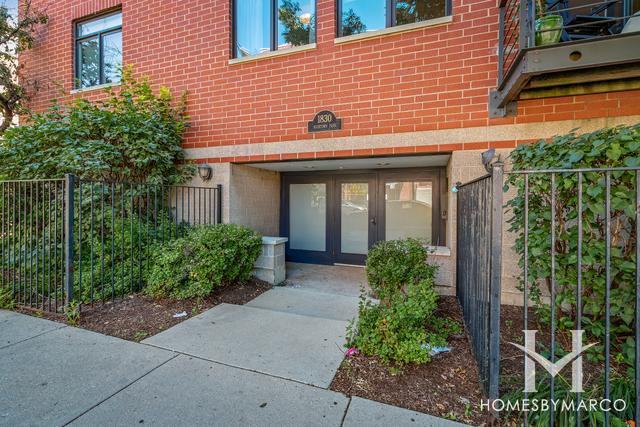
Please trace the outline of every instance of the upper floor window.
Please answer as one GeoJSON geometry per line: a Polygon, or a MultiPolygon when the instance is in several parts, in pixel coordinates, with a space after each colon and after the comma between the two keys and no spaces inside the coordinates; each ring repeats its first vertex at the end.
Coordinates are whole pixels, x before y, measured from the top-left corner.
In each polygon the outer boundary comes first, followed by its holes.
{"type": "Polygon", "coordinates": [[[233,14],[234,58],[240,58],[255,55],[265,52],[285,49],[310,44],[315,42],[316,0],[234,0],[233,14]]]}
{"type": "Polygon", "coordinates": [[[75,27],[75,55],[76,65],[75,70],[76,88],[84,88],[111,83],[118,83],[121,77],[122,59],[122,13],[120,11],[77,23],[75,27]]]}
{"type": "Polygon", "coordinates": [[[407,24],[415,23],[445,16],[449,14],[449,0],[338,0],[338,36],[341,37],[407,24]]]}

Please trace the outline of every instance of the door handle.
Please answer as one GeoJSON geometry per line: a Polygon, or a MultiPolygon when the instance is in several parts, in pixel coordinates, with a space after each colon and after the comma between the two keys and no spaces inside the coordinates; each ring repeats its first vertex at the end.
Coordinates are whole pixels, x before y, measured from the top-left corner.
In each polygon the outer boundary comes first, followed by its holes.
{"type": "Polygon", "coordinates": [[[370,223],[374,225],[376,224],[376,219],[377,218],[373,217],[370,219],[370,223]]]}

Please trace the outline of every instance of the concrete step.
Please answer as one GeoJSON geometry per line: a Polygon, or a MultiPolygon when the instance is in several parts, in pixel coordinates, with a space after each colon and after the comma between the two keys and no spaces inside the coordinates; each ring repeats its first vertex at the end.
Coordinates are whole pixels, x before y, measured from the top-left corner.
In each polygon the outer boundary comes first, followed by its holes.
{"type": "Polygon", "coordinates": [[[299,289],[288,287],[275,287],[246,304],[245,306],[313,317],[346,321],[350,321],[357,316],[359,299],[358,297],[348,296],[299,289]]]}

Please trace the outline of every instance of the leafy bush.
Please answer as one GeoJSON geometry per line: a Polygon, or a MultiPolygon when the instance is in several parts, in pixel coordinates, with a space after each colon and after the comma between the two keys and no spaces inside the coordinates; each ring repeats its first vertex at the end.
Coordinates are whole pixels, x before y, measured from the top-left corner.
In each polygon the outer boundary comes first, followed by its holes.
{"type": "Polygon", "coordinates": [[[367,262],[367,276],[372,289],[380,299],[380,304],[376,304],[367,299],[363,289],[359,306],[359,319],[350,323],[347,330],[347,346],[357,348],[365,354],[378,356],[386,363],[393,361],[400,365],[411,363],[424,363],[430,360],[429,352],[433,347],[445,345],[449,333],[459,330],[459,326],[433,317],[438,298],[433,288],[437,267],[426,263],[428,252],[421,241],[413,239],[380,242],[370,250],[367,262]]]}
{"type": "Polygon", "coordinates": [[[13,294],[12,289],[8,287],[4,288],[0,288],[0,309],[12,310],[16,304],[13,294]]]}
{"type": "MultiPolygon", "coordinates": [[[[635,246],[638,240],[635,230],[635,172],[612,172],[611,177],[611,328],[612,354],[617,361],[625,361],[630,368],[635,366],[633,327],[635,305],[628,303],[635,300],[635,246]]],[[[582,135],[570,134],[553,138],[552,142],[542,141],[529,145],[521,145],[510,154],[514,169],[633,167],[640,166],[640,125],[609,128],[582,135]]],[[[582,311],[584,315],[582,327],[586,330],[589,342],[600,342],[589,353],[592,357],[603,358],[605,327],[605,173],[584,173],[583,178],[583,198],[582,311]]],[[[575,325],[576,306],[578,222],[578,173],[556,175],[556,268],[556,314],[558,329],[573,329],[575,325]]],[[[529,177],[529,273],[528,282],[542,320],[549,321],[551,307],[541,299],[541,287],[550,287],[551,245],[551,184],[549,175],[538,174],[529,177]]],[[[508,184],[517,188],[517,195],[508,203],[513,213],[509,228],[518,234],[515,249],[521,255],[520,266],[524,263],[524,206],[525,202],[524,181],[521,176],[511,175],[508,184]]]]}
{"type": "Polygon", "coordinates": [[[432,281],[437,271],[437,267],[426,263],[428,253],[423,242],[415,239],[383,241],[377,243],[368,254],[366,268],[368,282],[377,297],[384,302],[402,290],[405,285],[426,279],[432,281]]]}
{"type": "Polygon", "coordinates": [[[0,176],[14,179],[55,178],[63,177],[65,173],[73,173],[83,178],[111,182],[143,182],[172,184],[183,182],[194,174],[194,167],[187,165],[179,166],[185,159],[181,146],[182,136],[187,126],[186,97],[174,107],[171,92],[166,88],[160,88],[158,96],[154,94],[150,84],[146,79],[136,79],[130,67],[123,71],[121,85],[116,89],[105,89],[106,99],[94,102],[79,98],[66,107],[56,103],[46,112],[32,115],[30,124],[8,129],[0,143],[0,176]]]}
{"type": "Polygon", "coordinates": [[[231,224],[221,224],[217,225],[193,227],[184,238],[177,239],[154,250],[146,292],[156,297],[167,297],[177,299],[208,296],[216,287],[232,282],[244,282],[249,278],[256,260],[260,254],[262,242],[260,235],[247,227],[231,224]]]}
{"type": "Polygon", "coordinates": [[[115,296],[121,296],[142,290],[146,285],[155,243],[161,241],[163,232],[166,239],[179,233],[178,227],[169,217],[167,213],[160,210],[156,213],[156,217],[150,216],[148,221],[144,214],[140,216],[131,213],[131,206],[125,206],[125,216],[119,208],[112,214],[109,208],[103,213],[96,209],[93,218],[93,233],[91,233],[91,216],[86,208],[83,214],[81,227],[83,236],[81,253],[78,240],[75,251],[80,261],[74,274],[75,284],[75,297],[81,302],[88,302],[94,300],[109,299],[115,296]],[[160,223],[164,229],[160,230],[160,223]]]}

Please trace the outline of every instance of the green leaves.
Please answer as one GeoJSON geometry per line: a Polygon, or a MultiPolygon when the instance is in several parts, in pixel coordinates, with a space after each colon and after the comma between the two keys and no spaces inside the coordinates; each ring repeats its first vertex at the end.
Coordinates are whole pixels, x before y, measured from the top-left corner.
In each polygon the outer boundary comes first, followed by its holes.
{"type": "Polygon", "coordinates": [[[131,67],[123,71],[122,82],[117,92],[110,88],[105,91],[105,99],[95,102],[79,99],[66,106],[55,103],[45,113],[32,115],[30,124],[9,129],[0,143],[0,176],[17,179],[58,178],[67,173],[73,173],[83,178],[111,182],[147,182],[157,184],[173,184],[186,182],[196,171],[191,165],[179,165],[186,160],[181,145],[182,137],[188,125],[185,113],[186,105],[185,98],[175,104],[168,89],[162,87],[156,97],[147,79],[135,79],[131,67]]]}
{"type": "Polygon", "coordinates": [[[151,260],[151,265],[146,292],[155,297],[181,299],[207,296],[217,287],[227,283],[244,282],[249,278],[262,247],[261,235],[246,227],[232,224],[219,224],[212,226],[198,226],[190,229],[186,237],[175,240],[155,250],[151,260]]]}
{"type": "MultiPolygon", "coordinates": [[[[550,142],[542,141],[529,145],[520,145],[510,156],[514,170],[557,168],[577,168],[632,167],[640,165],[640,124],[603,129],[582,135],[570,134],[556,137],[550,142]]],[[[626,342],[633,339],[630,327],[634,317],[633,309],[635,274],[635,247],[638,237],[635,232],[635,172],[617,171],[611,173],[611,281],[611,321],[612,353],[628,360],[628,355],[624,348],[626,342]]],[[[605,173],[583,173],[582,295],[583,327],[594,340],[601,340],[605,333],[605,243],[606,227],[605,204],[605,173]]],[[[578,196],[578,173],[558,173],[556,177],[556,209],[554,213],[556,224],[556,277],[557,291],[555,307],[559,329],[570,329],[575,323],[575,297],[577,288],[578,196]]],[[[551,309],[541,296],[549,292],[551,258],[551,197],[550,176],[546,174],[530,175],[529,185],[529,283],[533,297],[537,300],[538,311],[548,319],[551,309]]],[[[524,209],[525,199],[523,177],[513,173],[509,178],[508,185],[518,189],[517,195],[507,203],[513,212],[509,229],[518,235],[514,248],[520,255],[524,254],[524,209]]]]}
{"type": "Polygon", "coordinates": [[[460,326],[446,319],[435,319],[433,314],[437,306],[437,295],[433,288],[435,275],[438,268],[426,263],[428,252],[423,242],[415,239],[407,239],[393,241],[379,242],[369,253],[367,261],[367,274],[369,282],[377,297],[381,300],[380,304],[373,304],[362,291],[358,322],[352,322],[347,329],[347,345],[358,349],[368,355],[376,355],[386,362],[392,361],[401,366],[410,363],[424,363],[430,360],[429,351],[432,346],[445,346],[448,335],[460,331],[460,326]]]}

